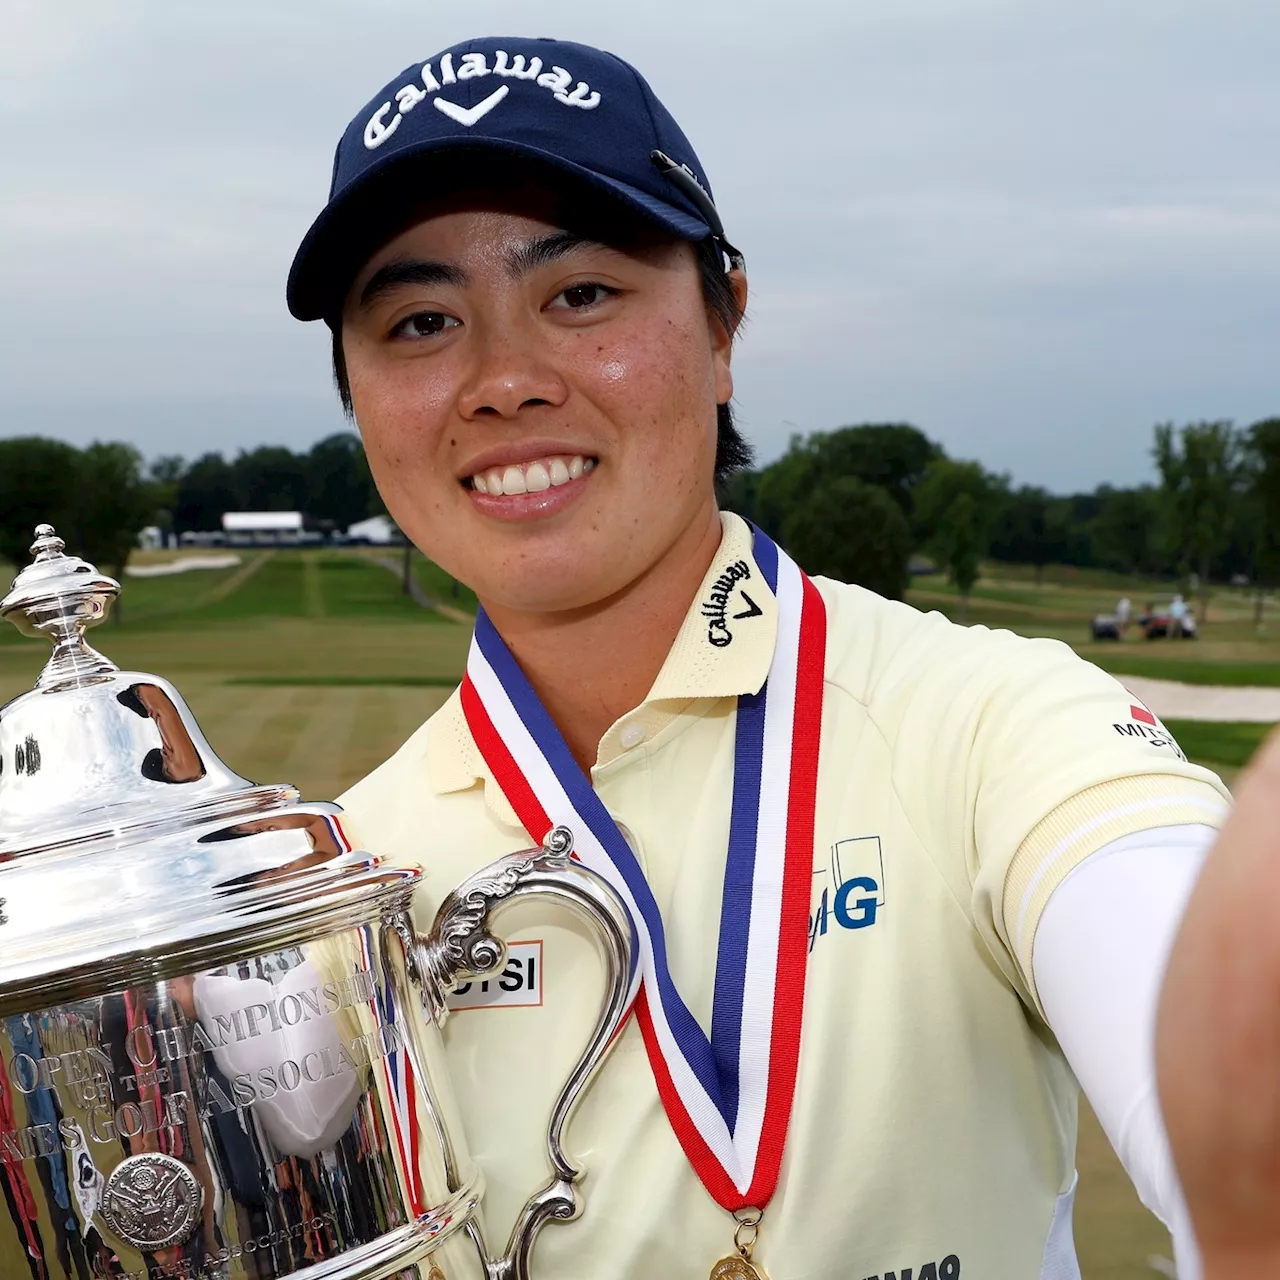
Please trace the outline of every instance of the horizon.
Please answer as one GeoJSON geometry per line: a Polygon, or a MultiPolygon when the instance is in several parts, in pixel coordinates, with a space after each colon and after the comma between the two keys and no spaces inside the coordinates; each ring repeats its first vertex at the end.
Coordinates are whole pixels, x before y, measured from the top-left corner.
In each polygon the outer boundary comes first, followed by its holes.
{"type": "Polygon", "coordinates": [[[151,458],[277,445],[299,450],[347,426],[331,384],[326,329],[290,320],[282,296],[291,254],[325,198],[333,145],[351,115],[397,68],[466,37],[514,26],[610,47],[638,67],[689,134],[710,174],[730,237],[746,251],[754,296],[735,364],[737,415],[763,466],[785,451],[789,437],[861,422],[912,422],[954,456],[1061,494],[1155,482],[1150,450],[1155,423],[1229,419],[1243,427],[1280,411],[1272,336],[1280,319],[1280,180],[1261,163],[1280,124],[1272,71],[1280,14],[1261,0],[1228,0],[1209,14],[1182,0],[1152,10],[1137,0],[1025,11],[1011,0],[980,0],[960,13],[936,0],[908,0],[890,11],[860,12],[825,2],[792,7],[783,33],[766,5],[712,0],[695,10],[658,0],[640,18],[572,0],[548,0],[517,24],[498,0],[426,15],[407,0],[377,0],[357,13],[336,0],[316,0],[304,25],[241,0],[210,10],[178,10],[147,0],[108,13],[81,0],[59,8],[19,0],[0,57],[0,134],[9,180],[0,229],[0,434],[126,441],[151,458]]]}

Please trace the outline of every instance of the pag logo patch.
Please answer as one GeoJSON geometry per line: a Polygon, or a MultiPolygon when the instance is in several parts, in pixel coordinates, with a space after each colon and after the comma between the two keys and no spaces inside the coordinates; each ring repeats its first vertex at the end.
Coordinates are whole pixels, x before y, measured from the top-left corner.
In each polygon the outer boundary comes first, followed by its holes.
{"type": "Polygon", "coordinates": [[[828,859],[815,864],[809,932],[809,950],[834,927],[849,930],[859,930],[875,924],[886,903],[883,851],[879,835],[839,840],[830,850],[828,859]]]}
{"type": "Polygon", "coordinates": [[[508,943],[506,964],[501,971],[459,986],[447,999],[450,1011],[457,1011],[503,1007],[535,1007],[543,1004],[542,970],[543,966],[543,940],[508,943]]]}
{"type": "Polygon", "coordinates": [[[714,648],[727,647],[732,641],[734,635],[728,623],[763,616],[763,611],[740,584],[752,578],[751,568],[745,560],[740,559],[730,564],[713,583],[707,597],[701,604],[701,613],[707,620],[707,639],[714,648]],[[738,599],[734,601],[735,589],[738,599]]]}
{"type": "Polygon", "coordinates": [[[1137,699],[1133,698],[1128,721],[1113,723],[1113,727],[1120,736],[1139,739],[1153,746],[1170,749],[1179,759],[1186,760],[1186,756],[1172,735],[1154,713],[1137,699]]]}
{"type": "Polygon", "coordinates": [[[463,127],[471,128],[509,95],[511,85],[504,83],[469,108],[449,99],[444,91],[462,82],[495,76],[504,81],[528,82],[550,92],[554,100],[565,106],[591,110],[601,103],[601,94],[582,81],[575,83],[573,75],[563,67],[553,66],[545,71],[542,58],[495,50],[492,67],[485,52],[464,53],[455,66],[453,53],[446,53],[439,59],[438,72],[431,62],[424,63],[420,72],[421,87],[413,80],[396,91],[394,103],[384,102],[368,121],[364,131],[364,144],[368,150],[376,149],[396,131],[402,118],[424,101],[430,98],[435,108],[463,127]]]}

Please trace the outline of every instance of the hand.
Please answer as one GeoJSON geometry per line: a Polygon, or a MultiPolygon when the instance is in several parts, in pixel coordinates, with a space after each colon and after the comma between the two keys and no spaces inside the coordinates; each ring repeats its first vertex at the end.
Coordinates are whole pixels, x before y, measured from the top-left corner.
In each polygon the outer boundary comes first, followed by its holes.
{"type": "Polygon", "coordinates": [[[1172,953],[1162,992],[1157,1031],[1157,1068],[1160,1096],[1173,1152],[1202,1255],[1205,1280],[1232,1280],[1280,1275],[1280,736],[1277,732],[1264,746],[1237,788],[1237,808],[1220,835],[1193,894],[1172,953]]]}

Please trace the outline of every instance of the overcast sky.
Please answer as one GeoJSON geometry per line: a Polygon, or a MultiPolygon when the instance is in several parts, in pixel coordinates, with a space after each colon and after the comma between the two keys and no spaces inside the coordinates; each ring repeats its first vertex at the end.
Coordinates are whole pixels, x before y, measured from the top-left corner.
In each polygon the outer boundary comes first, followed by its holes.
{"type": "Polygon", "coordinates": [[[0,0],[0,433],[131,440],[149,456],[282,443],[301,448],[343,424],[328,378],[326,330],[288,317],[283,284],[296,244],[326,197],[333,146],[352,113],[405,65],[471,35],[552,35],[598,44],[637,64],[690,136],[709,172],[730,237],[747,253],[752,319],[735,361],[740,419],[766,461],[791,435],[858,421],[911,420],[958,455],[1057,491],[1149,479],[1152,423],[1219,416],[1245,423],[1280,412],[1280,6],[1273,0],[680,0],[221,0],[205,4],[152,0],[0,0]]]}

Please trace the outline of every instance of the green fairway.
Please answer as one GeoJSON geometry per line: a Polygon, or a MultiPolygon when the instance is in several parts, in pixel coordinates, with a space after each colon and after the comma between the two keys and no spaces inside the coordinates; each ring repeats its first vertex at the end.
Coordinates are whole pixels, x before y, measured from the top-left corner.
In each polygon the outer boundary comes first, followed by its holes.
{"type": "MultiPolygon", "coordinates": [[[[169,677],[179,686],[218,755],[252,781],[294,781],[308,798],[330,799],[384,760],[443,702],[464,668],[470,633],[459,611],[474,609],[474,597],[434,566],[415,556],[412,573],[422,594],[450,609],[452,617],[424,608],[400,590],[398,550],[245,551],[238,568],[149,579],[126,578],[120,623],[109,622],[92,631],[91,641],[121,666],[169,677]]],[[[1000,565],[975,591],[969,621],[1063,639],[1111,670],[1204,683],[1280,684],[1280,607],[1275,634],[1254,632],[1251,599],[1224,590],[1216,599],[1202,637],[1193,644],[1090,644],[1088,616],[1111,608],[1121,590],[1139,602],[1160,589],[1107,575],[1050,571],[1039,588],[1030,572],[1000,565]]],[[[1087,1107],[1082,1106],[1076,1234],[1085,1280],[1152,1280],[1151,1259],[1172,1257],[1167,1235],[1140,1204],[1087,1107]]],[[[1189,755],[1227,774],[1245,763],[1268,726],[1172,721],[1168,725],[1189,755]]],[[[49,648],[4,626],[0,628],[0,702],[31,687],[49,648]]],[[[958,600],[948,584],[932,577],[913,586],[911,603],[956,615],[958,600]]]]}
{"type": "MultiPolygon", "coordinates": [[[[461,674],[469,641],[469,628],[419,606],[401,592],[399,579],[367,551],[250,552],[238,568],[145,579],[125,578],[120,622],[109,621],[93,631],[91,641],[123,668],[157,673],[177,683],[215,749],[229,765],[254,781],[292,781],[310,798],[332,798],[387,757],[439,706],[461,674]]],[[[0,630],[0,702],[30,687],[47,657],[48,647],[6,626],[0,630]]]]}
{"type": "Polygon", "coordinates": [[[1169,719],[1164,722],[1187,755],[1191,758],[1219,769],[1239,769],[1246,764],[1274,726],[1254,723],[1232,723],[1169,719]]]}
{"type": "Polygon", "coordinates": [[[1222,661],[1217,662],[1186,659],[1181,652],[1176,657],[1165,658],[1135,654],[1120,650],[1110,651],[1094,645],[1088,655],[1096,664],[1115,674],[1147,677],[1200,685],[1247,686],[1280,686],[1280,660],[1273,663],[1222,661]]]}
{"type": "MultiPolygon", "coordinates": [[[[1199,601],[1195,602],[1201,635],[1194,641],[1144,640],[1134,626],[1123,642],[1092,640],[1089,621],[1095,614],[1113,612],[1120,595],[1128,595],[1137,613],[1147,601],[1170,598],[1175,586],[1061,566],[1048,566],[1043,584],[1037,586],[1032,571],[1020,566],[989,564],[971,596],[968,622],[1063,641],[1100,666],[1115,673],[1207,685],[1280,685],[1280,598],[1268,597],[1261,630],[1255,625],[1256,595],[1241,588],[1214,587],[1207,620],[1199,617],[1199,601]]],[[[958,621],[962,612],[955,588],[938,574],[913,579],[907,600],[921,609],[938,610],[958,621]]]]}

